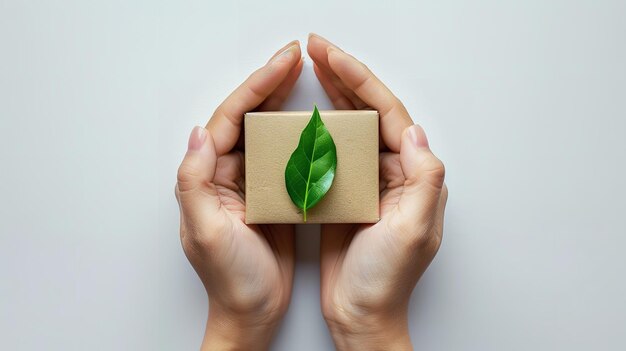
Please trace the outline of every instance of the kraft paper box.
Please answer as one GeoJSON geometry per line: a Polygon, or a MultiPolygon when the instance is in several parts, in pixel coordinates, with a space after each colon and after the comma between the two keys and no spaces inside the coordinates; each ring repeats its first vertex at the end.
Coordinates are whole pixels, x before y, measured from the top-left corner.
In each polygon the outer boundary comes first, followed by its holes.
{"type": "MultiPolygon", "coordinates": [[[[320,111],[321,118],[335,142],[337,153],[337,166],[334,181],[326,196],[312,208],[307,210],[307,223],[373,223],[379,221],[379,136],[378,132],[379,120],[377,111],[320,111]]],[[[245,151],[246,223],[303,223],[302,211],[291,201],[285,185],[285,168],[292,153],[297,147],[301,133],[312,115],[312,111],[305,112],[253,112],[245,114],[245,151]]]]}

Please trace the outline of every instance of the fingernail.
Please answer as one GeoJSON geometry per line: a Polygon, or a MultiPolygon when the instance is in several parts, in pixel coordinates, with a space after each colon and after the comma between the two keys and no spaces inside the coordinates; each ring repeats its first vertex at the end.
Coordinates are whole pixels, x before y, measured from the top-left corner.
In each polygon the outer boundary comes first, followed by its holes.
{"type": "Polygon", "coordinates": [[[199,126],[196,126],[192,131],[189,138],[188,145],[188,150],[193,150],[195,151],[200,149],[204,143],[206,138],[207,132],[208,131],[204,128],[199,126]]]}
{"type": "Polygon", "coordinates": [[[298,43],[297,42],[283,50],[283,51],[274,57],[270,62],[271,63],[272,63],[291,60],[293,57],[295,49],[298,45],[298,43]]]}
{"type": "Polygon", "coordinates": [[[317,34],[313,32],[310,32],[308,36],[308,38],[309,40],[314,37],[322,40],[326,41],[328,41],[324,39],[324,38],[317,34]]]}
{"type": "Polygon", "coordinates": [[[411,126],[408,130],[408,135],[411,141],[416,147],[421,148],[429,148],[429,144],[425,133],[422,127],[416,124],[416,125],[411,126]]]}
{"type": "Polygon", "coordinates": [[[343,51],[333,43],[331,42],[327,39],[323,37],[318,34],[314,33],[309,33],[309,38],[314,37],[315,37],[327,43],[331,47],[333,47],[341,51],[343,51]]]}
{"type": "Polygon", "coordinates": [[[332,53],[338,54],[342,54],[348,56],[349,56],[346,52],[339,48],[331,45],[332,46],[328,46],[327,51],[327,55],[329,55],[332,53]]]}

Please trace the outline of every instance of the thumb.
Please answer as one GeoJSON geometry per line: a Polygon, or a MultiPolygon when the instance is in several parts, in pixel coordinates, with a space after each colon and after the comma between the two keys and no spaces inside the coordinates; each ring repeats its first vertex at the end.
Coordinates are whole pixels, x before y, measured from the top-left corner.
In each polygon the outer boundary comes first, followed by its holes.
{"type": "Polygon", "coordinates": [[[412,233],[422,236],[433,223],[436,216],[444,182],[445,170],[443,163],[431,152],[425,132],[419,125],[413,125],[408,127],[403,131],[400,148],[400,163],[405,179],[403,191],[398,203],[399,215],[396,219],[400,222],[394,224],[405,233],[412,233]]]}
{"type": "Polygon", "coordinates": [[[217,212],[220,206],[217,190],[213,184],[217,161],[217,157],[213,139],[209,131],[202,127],[196,126],[192,131],[188,143],[188,150],[178,170],[177,176],[176,195],[182,212],[186,217],[199,218],[217,212]]]}

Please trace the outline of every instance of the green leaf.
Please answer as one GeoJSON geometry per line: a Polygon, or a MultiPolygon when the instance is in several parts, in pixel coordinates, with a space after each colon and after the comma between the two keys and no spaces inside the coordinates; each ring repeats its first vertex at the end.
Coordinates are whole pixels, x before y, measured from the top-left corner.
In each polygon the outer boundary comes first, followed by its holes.
{"type": "Polygon", "coordinates": [[[306,211],[316,205],[326,194],[332,185],[337,164],[336,146],[321,118],[316,105],[312,116],[307,125],[301,133],[299,144],[290,157],[285,170],[285,181],[287,190],[293,203],[303,211],[303,221],[306,222],[306,211]]]}

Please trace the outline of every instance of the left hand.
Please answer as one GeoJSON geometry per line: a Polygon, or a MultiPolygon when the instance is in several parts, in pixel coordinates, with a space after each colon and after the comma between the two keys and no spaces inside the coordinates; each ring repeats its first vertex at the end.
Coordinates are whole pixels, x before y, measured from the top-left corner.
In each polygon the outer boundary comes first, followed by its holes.
{"type": "Polygon", "coordinates": [[[228,349],[259,350],[268,348],[272,336],[287,309],[291,296],[294,267],[294,225],[245,225],[244,150],[241,136],[244,113],[253,110],[278,110],[293,87],[302,69],[301,49],[298,41],[293,41],[274,55],[267,64],[256,71],[219,106],[205,128],[197,127],[191,133],[187,152],[179,168],[176,192],[181,214],[180,229],[181,242],[186,255],[205,286],[209,299],[209,315],[202,350],[228,349]]]}

